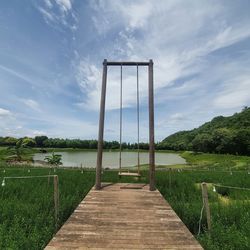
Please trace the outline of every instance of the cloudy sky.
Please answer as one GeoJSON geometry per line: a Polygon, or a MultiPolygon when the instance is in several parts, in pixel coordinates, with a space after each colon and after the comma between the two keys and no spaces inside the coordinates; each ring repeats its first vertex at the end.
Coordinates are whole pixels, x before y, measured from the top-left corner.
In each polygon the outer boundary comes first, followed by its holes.
{"type": "MultiPolygon", "coordinates": [[[[43,134],[53,137],[82,138],[86,139],[97,138],[102,66],[103,59],[114,60],[130,60],[147,61],[152,58],[154,62],[155,108],[155,128],[156,140],[161,140],[171,133],[196,127],[218,115],[230,115],[250,104],[250,1],[219,0],[165,0],[161,1],[133,0],[105,0],[101,1],[89,0],[12,0],[10,1],[0,1],[0,136],[33,136],[43,134]]],[[[124,111],[124,141],[136,141],[136,68],[124,67],[124,95],[123,99],[124,111]]],[[[108,78],[105,135],[106,140],[119,139],[119,67],[108,68],[108,78]]],[[[147,78],[146,68],[140,68],[140,120],[142,141],[148,141],[147,78]]]]}

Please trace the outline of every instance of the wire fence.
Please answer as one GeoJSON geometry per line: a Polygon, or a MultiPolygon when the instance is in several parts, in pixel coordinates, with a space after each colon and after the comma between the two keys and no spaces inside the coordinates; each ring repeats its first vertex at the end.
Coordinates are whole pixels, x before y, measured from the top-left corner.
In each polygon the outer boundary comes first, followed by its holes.
{"type": "MultiPolygon", "coordinates": [[[[205,189],[205,193],[203,188],[204,184],[205,186],[206,187],[206,183],[202,183],[202,206],[201,210],[200,215],[198,226],[198,235],[200,235],[201,229],[201,222],[202,222],[204,207],[208,215],[209,213],[209,216],[207,216],[207,225],[211,225],[210,211],[209,207],[208,203],[209,205],[208,197],[207,188],[206,188],[205,189]],[[207,202],[207,207],[206,205],[207,202]]],[[[213,186],[213,191],[216,192],[216,187],[220,187],[225,188],[239,190],[250,191],[250,188],[240,187],[230,186],[213,183],[208,183],[213,186]]]]}

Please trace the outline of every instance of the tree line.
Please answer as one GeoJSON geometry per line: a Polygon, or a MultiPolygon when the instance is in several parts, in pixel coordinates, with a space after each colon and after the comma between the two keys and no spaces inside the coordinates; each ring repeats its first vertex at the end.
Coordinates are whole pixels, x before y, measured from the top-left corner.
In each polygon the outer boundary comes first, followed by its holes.
{"type": "MultiPolygon", "coordinates": [[[[250,155],[250,107],[246,107],[240,112],[228,117],[219,116],[204,124],[199,127],[189,131],[181,131],[169,136],[160,142],[155,144],[155,148],[158,150],[173,150],[177,151],[188,150],[212,153],[224,153],[244,155],[250,155]]],[[[97,149],[98,140],[92,140],[71,139],[53,138],[49,138],[46,136],[37,136],[33,138],[25,137],[21,138],[23,144],[29,147],[52,148],[68,148],[91,149],[97,149]]],[[[0,137],[0,146],[15,146],[20,139],[12,137],[0,137]]],[[[104,141],[103,148],[110,150],[115,150],[120,148],[120,143],[117,141],[104,141]]],[[[136,143],[128,143],[124,142],[121,147],[124,149],[129,149],[133,150],[138,148],[138,144],[136,143]]],[[[148,150],[149,148],[149,143],[139,143],[139,149],[148,150]]]]}
{"type": "MultiPolygon", "coordinates": [[[[97,149],[98,141],[96,140],[89,140],[73,139],[53,138],[49,138],[46,136],[37,136],[33,138],[26,137],[22,138],[6,137],[0,137],[0,146],[15,146],[20,139],[24,140],[25,145],[29,147],[52,148],[67,148],[90,149],[97,149]]],[[[104,141],[103,148],[106,149],[119,149],[121,144],[117,141],[104,141]]],[[[139,148],[137,143],[128,143],[124,142],[123,144],[122,142],[122,148],[125,149],[135,149],[139,148]]],[[[149,144],[147,143],[139,143],[139,147],[140,149],[147,150],[149,149],[149,144]]]]}
{"type": "Polygon", "coordinates": [[[215,129],[212,133],[190,134],[184,133],[175,135],[175,137],[181,137],[181,139],[179,138],[174,141],[166,140],[158,145],[158,149],[178,150],[180,151],[185,150],[202,152],[213,153],[224,153],[246,155],[250,155],[250,129],[242,129],[237,131],[224,128],[219,129],[215,129]]]}
{"type": "Polygon", "coordinates": [[[188,131],[181,131],[174,134],[166,138],[158,145],[158,149],[183,150],[189,150],[202,152],[215,153],[226,153],[233,154],[246,155],[250,155],[250,108],[246,107],[239,113],[237,113],[229,117],[224,117],[222,116],[216,117],[211,121],[204,124],[198,128],[188,131]]]}

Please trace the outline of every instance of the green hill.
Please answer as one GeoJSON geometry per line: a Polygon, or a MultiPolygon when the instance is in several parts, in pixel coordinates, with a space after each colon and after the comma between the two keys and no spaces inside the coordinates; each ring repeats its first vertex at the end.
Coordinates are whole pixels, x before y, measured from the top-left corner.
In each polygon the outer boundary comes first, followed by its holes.
{"type": "Polygon", "coordinates": [[[183,150],[190,150],[213,153],[225,153],[245,155],[250,155],[250,107],[246,107],[240,112],[228,117],[219,116],[195,129],[188,131],[181,131],[171,135],[166,138],[158,144],[158,149],[183,150]]]}

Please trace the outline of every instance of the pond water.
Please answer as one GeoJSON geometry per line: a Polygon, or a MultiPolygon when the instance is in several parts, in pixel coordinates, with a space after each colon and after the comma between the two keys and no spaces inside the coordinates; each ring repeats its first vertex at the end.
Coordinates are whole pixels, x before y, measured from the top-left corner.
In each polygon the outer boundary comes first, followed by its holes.
{"type": "MultiPolygon", "coordinates": [[[[96,166],[97,152],[81,151],[74,152],[55,152],[62,155],[62,160],[63,166],[67,167],[80,167],[82,163],[82,167],[95,168],[96,166]]],[[[184,159],[177,154],[173,153],[159,153],[155,152],[155,161],[156,165],[162,165],[183,164],[187,163],[184,159]]],[[[119,152],[103,152],[103,167],[118,168],[119,160],[119,152]]],[[[124,167],[135,166],[137,163],[137,152],[122,152],[122,166],[124,167]]],[[[140,152],[140,164],[148,164],[149,160],[149,156],[148,152],[140,152]]],[[[49,153],[36,153],[33,158],[35,160],[44,160],[45,156],[52,155],[49,153]]]]}

